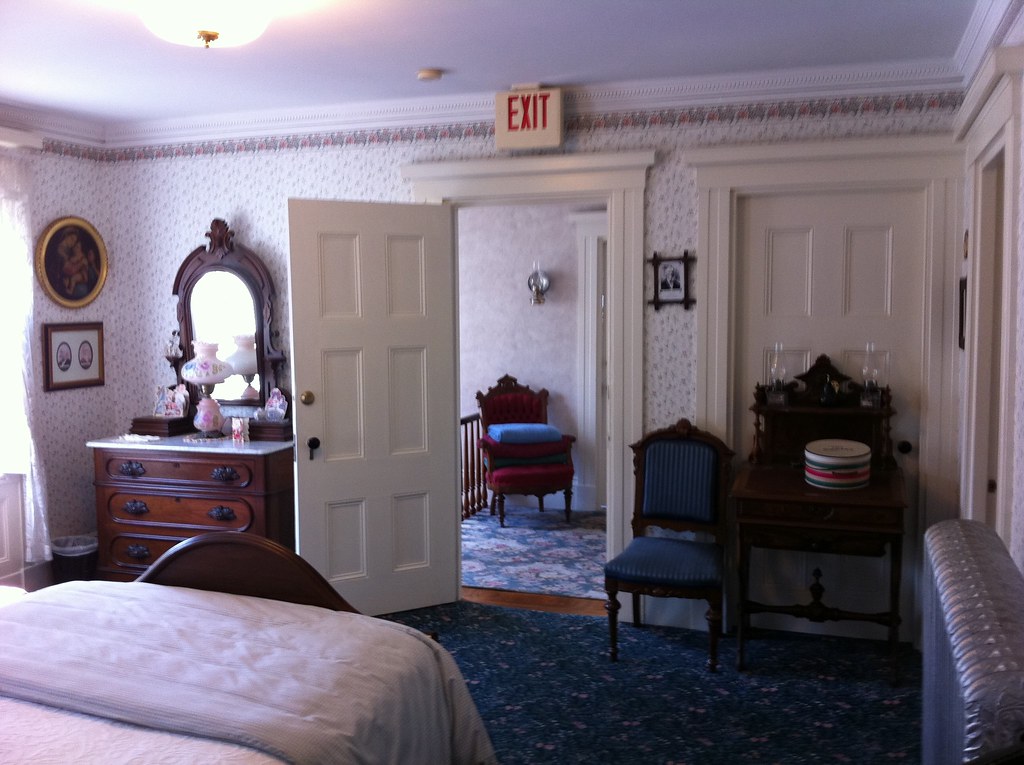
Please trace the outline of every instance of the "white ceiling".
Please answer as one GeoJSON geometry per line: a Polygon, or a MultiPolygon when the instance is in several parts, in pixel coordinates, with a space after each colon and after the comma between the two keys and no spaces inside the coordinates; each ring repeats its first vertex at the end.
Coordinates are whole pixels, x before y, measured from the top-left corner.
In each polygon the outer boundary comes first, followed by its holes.
{"type": "Polygon", "coordinates": [[[1020,0],[321,0],[321,9],[273,23],[260,40],[241,48],[208,50],[171,45],[155,38],[123,4],[134,0],[0,0],[0,125],[74,135],[100,143],[121,143],[169,129],[180,134],[224,131],[238,114],[265,130],[279,123],[308,124],[353,121],[356,115],[423,121],[425,113],[481,113],[496,92],[522,82],[561,86],[575,94],[575,109],[627,92],[653,102],[698,98],[704,102],[797,94],[962,89],[995,32],[1020,8],[1020,0]],[[446,71],[440,82],[419,82],[415,73],[426,66],[446,71]]]}

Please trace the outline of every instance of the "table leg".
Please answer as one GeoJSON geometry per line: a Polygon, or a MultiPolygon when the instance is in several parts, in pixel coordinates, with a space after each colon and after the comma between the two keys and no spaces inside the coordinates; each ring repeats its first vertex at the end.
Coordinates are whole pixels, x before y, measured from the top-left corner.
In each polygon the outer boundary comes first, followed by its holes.
{"type": "Polygon", "coordinates": [[[900,604],[900,591],[902,560],[902,538],[895,538],[890,541],[890,555],[891,559],[890,574],[890,613],[889,632],[890,670],[891,684],[894,686],[898,684],[899,667],[899,630],[901,619],[899,614],[900,604]]]}
{"type": "Polygon", "coordinates": [[[741,536],[738,547],[737,572],[738,576],[737,663],[737,669],[741,671],[745,669],[745,645],[746,633],[749,627],[749,615],[746,610],[749,592],[750,546],[741,536]]]}

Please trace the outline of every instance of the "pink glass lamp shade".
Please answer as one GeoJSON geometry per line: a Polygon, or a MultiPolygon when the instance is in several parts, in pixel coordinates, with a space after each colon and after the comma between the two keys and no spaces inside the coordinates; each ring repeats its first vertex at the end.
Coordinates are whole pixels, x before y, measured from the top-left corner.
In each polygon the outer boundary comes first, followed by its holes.
{"type": "Polygon", "coordinates": [[[201,394],[193,424],[202,435],[209,437],[220,436],[224,419],[217,401],[210,396],[215,385],[223,381],[232,374],[232,368],[230,364],[216,357],[219,344],[200,341],[193,341],[195,356],[184,364],[181,371],[181,378],[198,386],[201,394]]]}
{"type": "Polygon", "coordinates": [[[259,399],[259,392],[251,385],[258,371],[257,365],[255,335],[254,334],[234,336],[235,350],[225,361],[231,365],[234,373],[242,376],[247,385],[241,395],[241,399],[259,399]]]}

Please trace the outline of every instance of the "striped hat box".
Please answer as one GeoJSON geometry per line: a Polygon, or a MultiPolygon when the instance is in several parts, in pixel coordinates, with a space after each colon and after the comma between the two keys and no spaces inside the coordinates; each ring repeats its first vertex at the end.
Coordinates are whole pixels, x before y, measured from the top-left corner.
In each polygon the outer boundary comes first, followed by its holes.
{"type": "Polygon", "coordinates": [[[833,489],[855,489],[867,486],[870,478],[871,449],[868,445],[854,441],[839,439],[824,439],[810,442],[805,447],[805,481],[814,487],[833,489]]]}

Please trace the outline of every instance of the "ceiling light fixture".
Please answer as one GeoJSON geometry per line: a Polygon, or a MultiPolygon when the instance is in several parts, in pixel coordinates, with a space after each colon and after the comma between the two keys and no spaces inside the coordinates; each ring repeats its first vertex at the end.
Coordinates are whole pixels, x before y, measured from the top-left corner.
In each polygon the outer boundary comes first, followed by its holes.
{"type": "Polygon", "coordinates": [[[189,46],[216,47],[229,47],[245,45],[257,39],[263,34],[271,20],[272,14],[247,0],[179,0],[174,3],[149,3],[140,14],[145,25],[156,36],[171,43],[189,46]]]}
{"type": "Polygon", "coordinates": [[[417,79],[421,81],[433,81],[440,80],[443,76],[444,70],[437,68],[420,68],[417,73],[417,79]]]}

